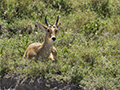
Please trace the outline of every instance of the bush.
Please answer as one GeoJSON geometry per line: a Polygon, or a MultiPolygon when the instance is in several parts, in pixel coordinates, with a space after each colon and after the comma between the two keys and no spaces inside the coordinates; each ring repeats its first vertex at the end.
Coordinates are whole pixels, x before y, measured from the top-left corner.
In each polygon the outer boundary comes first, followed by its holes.
{"type": "Polygon", "coordinates": [[[91,0],[90,4],[91,2],[91,8],[90,6],[91,10],[92,10],[98,13],[99,16],[103,18],[108,17],[112,16],[111,15],[111,9],[109,5],[109,0],[91,0]]]}
{"type": "Polygon", "coordinates": [[[1,8],[0,15],[2,18],[8,21],[8,23],[13,23],[16,18],[20,18],[25,19],[31,18],[31,20],[35,20],[39,17],[41,16],[41,18],[44,13],[43,7],[44,9],[45,7],[42,2],[39,2],[39,0],[35,1],[31,0],[25,0],[27,1],[22,0],[18,1],[19,0],[11,0],[6,2],[6,0],[4,0],[0,2],[1,6],[0,7],[1,8]]]}
{"type": "Polygon", "coordinates": [[[46,3],[47,3],[48,6],[51,5],[50,7],[52,8],[56,8],[57,10],[61,12],[65,12],[65,14],[69,14],[71,12],[72,8],[72,4],[73,3],[69,2],[69,0],[42,0],[46,3]]]}
{"type": "Polygon", "coordinates": [[[103,30],[104,30],[104,24],[103,23],[98,20],[100,19],[93,21],[88,20],[81,28],[83,30],[81,30],[88,39],[89,39],[96,35],[101,35],[103,30]]]}

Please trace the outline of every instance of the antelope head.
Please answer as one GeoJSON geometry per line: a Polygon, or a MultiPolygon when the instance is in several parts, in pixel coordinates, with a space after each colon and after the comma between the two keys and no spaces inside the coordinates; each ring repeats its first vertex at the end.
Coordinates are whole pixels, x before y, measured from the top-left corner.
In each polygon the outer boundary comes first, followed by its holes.
{"type": "Polygon", "coordinates": [[[46,34],[45,39],[46,41],[50,41],[54,42],[56,39],[56,35],[58,32],[58,28],[60,25],[59,17],[57,17],[57,19],[54,25],[51,26],[48,22],[47,19],[47,15],[45,18],[45,22],[47,26],[46,26],[41,23],[37,22],[38,27],[42,30],[45,31],[46,34]]]}

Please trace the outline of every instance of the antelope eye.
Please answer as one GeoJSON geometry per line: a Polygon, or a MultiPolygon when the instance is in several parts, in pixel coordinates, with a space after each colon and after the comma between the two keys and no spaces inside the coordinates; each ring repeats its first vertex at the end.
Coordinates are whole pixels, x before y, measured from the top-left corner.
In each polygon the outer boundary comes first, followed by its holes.
{"type": "Polygon", "coordinates": [[[50,32],[49,28],[47,31],[50,32]]]}

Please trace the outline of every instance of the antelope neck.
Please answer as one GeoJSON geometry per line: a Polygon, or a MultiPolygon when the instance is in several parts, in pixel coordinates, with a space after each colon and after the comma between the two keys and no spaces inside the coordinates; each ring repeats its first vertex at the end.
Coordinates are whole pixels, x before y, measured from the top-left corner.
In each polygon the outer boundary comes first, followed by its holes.
{"type": "Polygon", "coordinates": [[[44,50],[49,50],[53,47],[53,43],[55,43],[51,40],[49,40],[49,41],[45,39],[43,43],[42,42],[42,47],[39,48],[42,48],[44,50]]]}

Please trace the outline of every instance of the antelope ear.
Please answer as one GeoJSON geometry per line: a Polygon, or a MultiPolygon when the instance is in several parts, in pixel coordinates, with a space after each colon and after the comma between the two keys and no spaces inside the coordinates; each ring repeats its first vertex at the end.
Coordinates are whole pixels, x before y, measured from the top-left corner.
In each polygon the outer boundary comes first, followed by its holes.
{"type": "Polygon", "coordinates": [[[57,29],[61,24],[60,20],[59,20],[56,26],[57,26],[57,29]]]}
{"type": "Polygon", "coordinates": [[[39,22],[37,22],[37,26],[42,30],[46,32],[47,26],[46,26],[39,22]]]}

